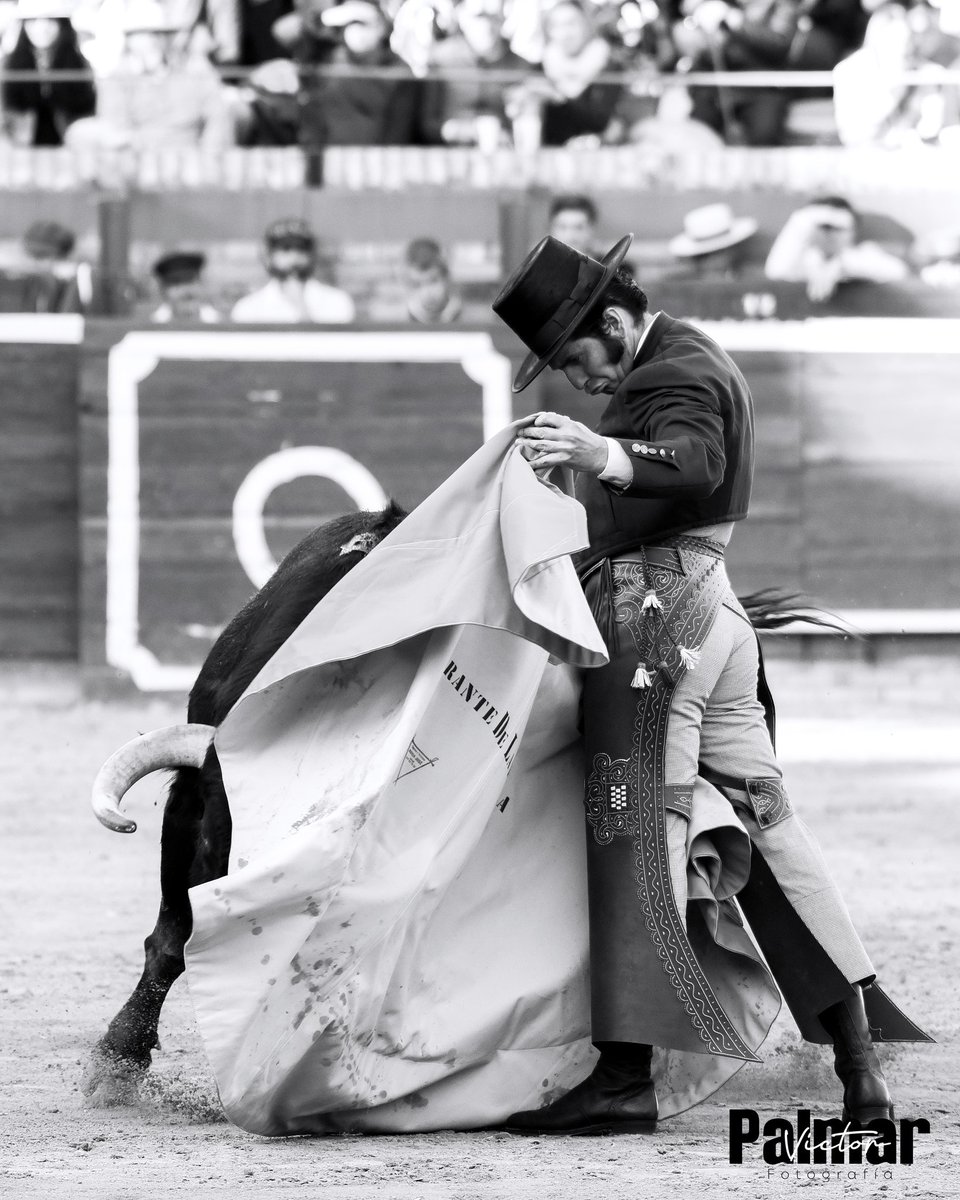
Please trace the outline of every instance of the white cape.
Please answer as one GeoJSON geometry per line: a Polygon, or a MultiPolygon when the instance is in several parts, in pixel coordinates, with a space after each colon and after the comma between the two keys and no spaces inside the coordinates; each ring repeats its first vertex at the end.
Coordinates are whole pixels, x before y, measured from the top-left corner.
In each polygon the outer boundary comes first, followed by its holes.
{"type": "MultiPolygon", "coordinates": [[[[514,427],[494,437],[333,589],[270,660],[222,725],[215,739],[234,825],[229,875],[190,891],[195,928],[186,953],[191,995],[225,1110],[234,1123],[261,1135],[356,1130],[384,1132],[483,1127],[572,1087],[590,1069],[589,1002],[582,768],[577,721],[580,670],[606,662],[606,651],[568,557],[587,542],[585,515],[579,503],[539,481],[513,445],[514,427]]],[[[718,944],[728,931],[716,901],[735,892],[747,875],[750,844],[729,807],[705,785],[698,785],[691,835],[691,895],[704,899],[718,944]],[[722,827],[723,862],[707,833],[722,827]]],[[[661,1087],[664,1114],[679,1111],[720,1086],[742,1063],[699,1055],[671,1055],[661,1087]]],[[[779,1005],[765,972],[738,942],[733,947],[750,1046],[759,1046],[779,1005]]]]}

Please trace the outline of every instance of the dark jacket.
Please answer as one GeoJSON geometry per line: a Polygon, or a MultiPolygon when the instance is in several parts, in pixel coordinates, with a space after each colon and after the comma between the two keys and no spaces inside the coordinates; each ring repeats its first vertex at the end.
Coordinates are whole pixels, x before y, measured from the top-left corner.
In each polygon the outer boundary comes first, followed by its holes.
{"type": "Polygon", "coordinates": [[[398,79],[329,77],[315,76],[308,72],[301,103],[300,144],[308,149],[330,145],[401,145],[417,143],[419,133],[419,110],[421,85],[402,61],[386,47],[376,59],[360,64],[342,47],[337,47],[330,60],[333,64],[396,67],[404,71],[407,77],[398,79]]]}
{"type": "Polygon", "coordinates": [[[613,395],[597,426],[597,433],[618,440],[634,466],[634,481],[622,490],[585,473],[577,475],[576,494],[587,510],[590,547],[575,558],[580,572],[598,561],[697,527],[741,519],[747,515],[752,485],[754,456],[753,405],[747,383],[727,353],[701,330],[659,313],[639,351],[634,366],[613,395]]]}

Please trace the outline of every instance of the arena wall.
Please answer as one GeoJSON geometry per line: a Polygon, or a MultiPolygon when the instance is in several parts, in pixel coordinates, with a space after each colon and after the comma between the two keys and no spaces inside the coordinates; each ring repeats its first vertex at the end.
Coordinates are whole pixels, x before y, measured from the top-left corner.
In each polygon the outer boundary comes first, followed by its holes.
{"type": "MultiPolygon", "coordinates": [[[[151,689],[184,686],[217,632],[287,550],[315,523],[352,507],[375,507],[388,494],[413,507],[495,430],[514,417],[546,407],[592,421],[591,402],[548,373],[520,397],[510,394],[509,379],[523,350],[507,333],[481,328],[435,331],[372,327],[343,329],[149,329],[123,322],[34,317],[0,319],[0,369],[7,415],[0,488],[5,520],[0,593],[3,657],[79,658],[90,673],[151,689]]],[[[739,592],[775,585],[800,590],[868,632],[960,633],[960,419],[952,399],[960,392],[960,325],[953,321],[835,321],[718,323],[707,327],[741,364],[757,401],[758,465],[752,518],[738,530],[730,552],[731,575],[739,592]]]]}

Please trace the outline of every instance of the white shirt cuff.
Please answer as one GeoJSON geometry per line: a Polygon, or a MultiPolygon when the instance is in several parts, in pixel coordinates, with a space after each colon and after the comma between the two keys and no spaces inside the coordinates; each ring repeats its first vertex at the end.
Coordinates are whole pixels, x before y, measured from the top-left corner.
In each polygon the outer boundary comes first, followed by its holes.
{"type": "Polygon", "coordinates": [[[633,467],[630,458],[616,439],[605,437],[608,448],[608,456],[606,466],[599,476],[600,481],[614,484],[619,487],[626,487],[634,480],[633,467]]]}

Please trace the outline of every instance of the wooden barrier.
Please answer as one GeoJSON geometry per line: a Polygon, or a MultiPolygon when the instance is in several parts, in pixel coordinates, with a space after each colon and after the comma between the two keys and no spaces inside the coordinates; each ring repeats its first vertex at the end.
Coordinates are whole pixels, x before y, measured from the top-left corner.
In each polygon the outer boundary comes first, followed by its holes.
{"type": "MultiPolygon", "coordinates": [[[[550,372],[517,398],[508,384],[522,348],[501,330],[144,329],[117,322],[87,322],[80,387],[80,501],[82,532],[79,656],[88,670],[131,679],[143,689],[185,687],[217,632],[303,532],[331,515],[393,495],[408,508],[419,502],[493,431],[514,416],[547,407],[593,422],[597,406],[550,372]]],[[[956,321],[834,321],[705,325],[734,356],[751,384],[757,408],[758,464],[752,518],[737,530],[730,552],[730,573],[739,592],[775,584],[802,590],[869,632],[960,632],[960,409],[960,326],[956,321]]],[[[0,369],[13,436],[4,439],[3,505],[15,532],[4,546],[2,654],[72,656],[76,646],[76,456],[73,438],[76,345],[61,328],[59,343],[32,317],[18,344],[0,339],[0,369]]]]}
{"type": "Polygon", "coordinates": [[[77,525],[77,376],[82,320],[69,316],[0,316],[0,514],[3,530],[0,546],[0,658],[76,658],[77,650],[79,540],[77,525]]]}

